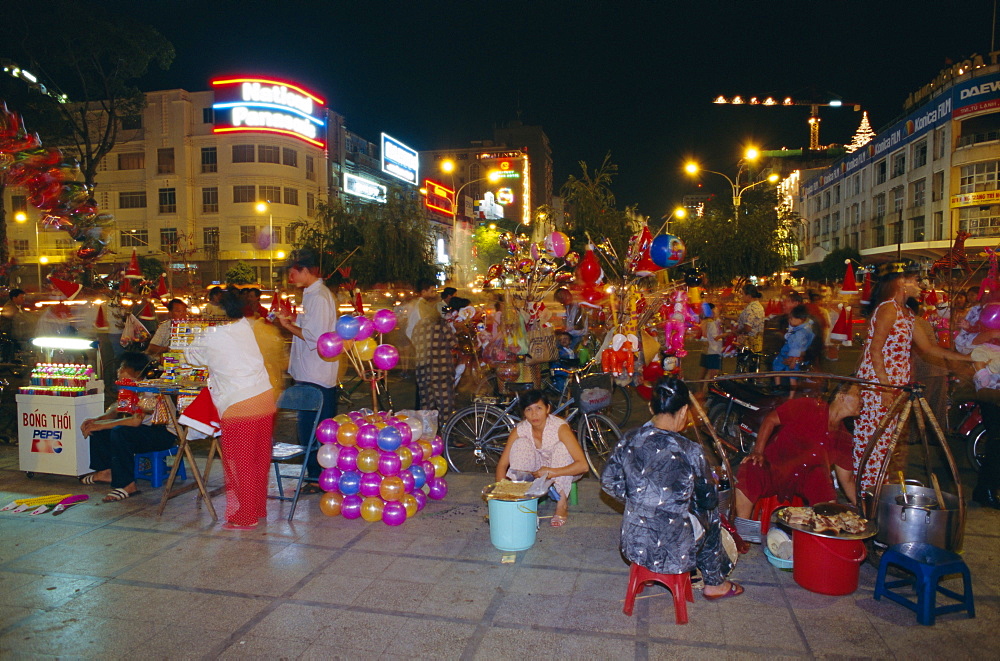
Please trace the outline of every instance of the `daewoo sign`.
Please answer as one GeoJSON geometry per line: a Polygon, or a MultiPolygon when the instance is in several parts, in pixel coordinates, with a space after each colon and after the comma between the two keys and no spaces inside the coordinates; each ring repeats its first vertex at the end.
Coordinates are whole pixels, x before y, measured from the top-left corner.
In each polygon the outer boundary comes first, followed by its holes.
{"type": "Polygon", "coordinates": [[[247,77],[236,77],[212,80],[212,85],[216,91],[214,133],[245,132],[264,132],[282,134],[300,139],[321,148],[325,147],[323,129],[326,124],[322,116],[323,99],[292,83],[270,79],[247,77]]]}

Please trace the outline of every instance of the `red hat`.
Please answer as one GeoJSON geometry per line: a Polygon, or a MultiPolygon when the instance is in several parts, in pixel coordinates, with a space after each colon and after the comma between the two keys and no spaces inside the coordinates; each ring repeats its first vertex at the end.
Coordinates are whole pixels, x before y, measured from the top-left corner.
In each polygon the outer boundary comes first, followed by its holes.
{"type": "Polygon", "coordinates": [[[126,278],[142,279],[142,273],[138,261],[136,252],[134,249],[128,265],[125,270],[124,274],[126,278]]]}
{"type": "Polygon", "coordinates": [[[870,271],[865,270],[861,294],[861,305],[868,305],[871,300],[871,291],[872,289],[870,271]]]}
{"type": "Polygon", "coordinates": [[[850,259],[846,259],[845,262],[846,266],[846,270],[842,286],[839,293],[842,295],[852,295],[858,293],[853,266],[850,259]]]}
{"type": "Polygon", "coordinates": [[[842,304],[838,304],[839,314],[830,334],[830,339],[842,342],[848,342],[851,335],[848,325],[848,319],[850,307],[845,308],[842,304]]]}
{"type": "Polygon", "coordinates": [[[207,388],[204,388],[184,410],[177,421],[208,436],[218,436],[221,432],[221,425],[220,418],[213,400],[207,388]]]}
{"type": "Polygon", "coordinates": [[[272,297],[271,303],[268,309],[267,316],[273,315],[277,316],[281,309],[280,303],[281,297],[276,291],[272,297]]]}
{"type": "Polygon", "coordinates": [[[103,305],[99,305],[94,325],[96,329],[104,330],[109,328],[104,312],[103,305]]]}
{"type": "Polygon", "coordinates": [[[123,278],[120,283],[118,292],[123,295],[132,293],[131,285],[131,281],[127,278],[123,278]]]}
{"type": "Polygon", "coordinates": [[[48,278],[52,285],[64,295],[67,300],[72,300],[79,294],[82,289],[82,285],[53,277],[48,278]]]}
{"type": "Polygon", "coordinates": [[[147,300],[142,310],[139,315],[139,319],[144,320],[155,320],[155,313],[154,308],[151,301],[147,300]]]}
{"type": "Polygon", "coordinates": [[[161,298],[165,297],[169,292],[166,280],[166,274],[162,273],[159,278],[159,280],[154,293],[156,297],[161,298]]]}

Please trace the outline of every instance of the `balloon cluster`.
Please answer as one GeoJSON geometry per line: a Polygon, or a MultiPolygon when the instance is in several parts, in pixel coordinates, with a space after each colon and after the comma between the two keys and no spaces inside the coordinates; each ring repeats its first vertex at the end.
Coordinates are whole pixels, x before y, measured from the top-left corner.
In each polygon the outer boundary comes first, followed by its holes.
{"type": "Polygon", "coordinates": [[[318,462],[324,469],[319,477],[319,486],[326,492],[320,500],[321,511],[328,516],[342,516],[347,519],[362,518],[369,522],[381,521],[390,526],[399,526],[423,508],[428,498],[439,500],[447,496],[448,486],[444,479],[448,466],[442,454],[444,446],[440,435],[430,441],[422,440],[424,426],[420,418],[356,411],[322,421],[315,432],[321,445],[317,455],[318,462]]]}
{"type": "Polygon", "coordinates": [[[558,283],[567,283],[573,280],[572,269],[579,263],[579,254],[569,251],[570,239],[562,232],[553,232],[543,241],[533,243],[528,236],[507,231],[500,234],[498,243],[510,253],[499,262],[488,268],[484,284],[485,289],[501,289],[512,284],[526,291],[532,291],[550,284],[554,281],[558,283]]]}
{"type": "MultiPolygon", "coordinates": [[[[370,361],[378,370],[392,370],[400,360],[398,350],[390,344],[378,344],[373,336],[377,333],[388,333],[396,327],[397,319],[394,311],[387,309],[380,309],[374,313],[373,317],[344,315],[337,320],[336,330],[321,334],[317,341],[317,351],[323,359],[334,359],[345,353],[353,361],[370,361]]],[[[359,375],[365,371],[359,367],[359,375]]]]}
{"type": "Polygon", "coordinates": [[[27,191],[27,201],[42,212],[41,221],[43,225],[67,231],[73,239],[83,244],[77,249],[76,256],[84,262],[91,262],[106,253],[108,239],[105,229],[114,221],[110,214],[100,214],[91,192],[84,182],[78,180],[80,176],[78,161],[65,155],[57,148],[43,147],[37,134],[28,134],[19,114],[9,111],[4,102],[0,99],[0,173],[6,186],[24,187],[27,191]]]}

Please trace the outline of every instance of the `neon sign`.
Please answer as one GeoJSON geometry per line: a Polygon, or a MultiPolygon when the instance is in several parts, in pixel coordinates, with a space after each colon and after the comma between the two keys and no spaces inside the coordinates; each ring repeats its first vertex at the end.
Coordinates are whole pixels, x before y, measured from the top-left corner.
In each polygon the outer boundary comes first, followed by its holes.
{"type": "Polygon", "coordinates": [[[344,172],[344,191],[349,194],[366,199],[382,203],[386,203],[387,187],[369,179],[344,172]]]}
{"type": "Polygon", "coordinates": [[[325,147],[322,131],[326,123],[322,116],[323,99],[292,83],[260,78],[242,77],[212,80],[211,84],[216,88],[216,101],[213,105],[216,117],[213,133],[246,132],[268,132],[292,136],[321,148],[325,147]]]}
{"type": "Polygon", "coordinates": [[[510,188],[502,188],[497,192],[496,199],[497,203],[503,205],[513,204],[515,197],[513,190],[510,188]]]}
{"type": "Polygon", "coordinates": [[[437,182],[427,179],[425,182],[425,187],[427,192],[425,198],[425,206],[431,209],[450,216],[454,214],[454,197],[455,191],[437,182]]]}
{"type": "Polygon", "coordinates": [[[405,182],[416,185],[418,181],[419,157],[417,151],[382,132],[381,151],[381,167],[384,172],[405,182]]]}

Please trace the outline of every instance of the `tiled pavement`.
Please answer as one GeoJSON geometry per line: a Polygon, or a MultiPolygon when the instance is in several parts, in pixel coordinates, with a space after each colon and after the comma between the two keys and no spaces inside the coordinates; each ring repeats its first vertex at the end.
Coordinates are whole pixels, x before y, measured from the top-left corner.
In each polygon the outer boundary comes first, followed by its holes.
{"type": "Polygon", "coordinates": [[[658,585],[647,589],[630,618],[621,612],[628,571],[617,550],[619,515],[591,478],[584,480],[568,526],[554,530],[543,522],[536,545],[506,565],[491,544],[480,493],[485,477],[449,475],[450,494],[398,528],[322,516],[314,496],[301,502],[293,524],[286,523],[287,504],[272,503],[269,523],[255,532],[231,532],[220,529],[189,493],[172,500],[161,518],[154,513],[161,492],[153,489],[119,504],[98,504],[104,489],[81,487],[72,478],[42,475],[30,480],[17,470],[16,448],[0,446],[0,501],[48,493],[88,492],[94,499],[58,517],[0,513],[0,655],[7,658],[354,658],[369,657],[444,658],[577,658],[600,659],[780,657],[995,658],[995,629],[1000,623],[1000,574],[997,570],[1000,512],[970,508],[965,557],[973,572],[977,617],[943,616],[934,627],[918,626],[912,613],[890,602],[872,600],[875,568],[864,564],[858,592],[839,598],[805,592],[788,574],[771,568],[757,546],[741,558],[733,577],[747,587],[741,598],[709,603],[696,594],[688,625],[675,625],[670,594],[658,585]]]}

